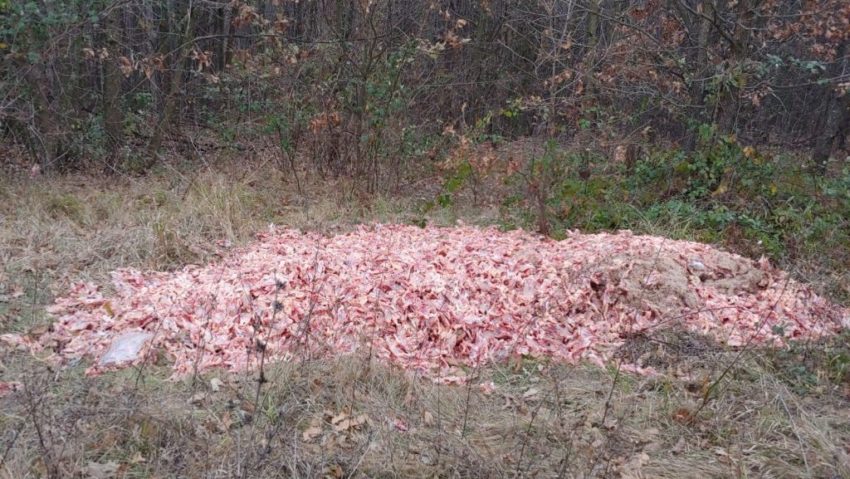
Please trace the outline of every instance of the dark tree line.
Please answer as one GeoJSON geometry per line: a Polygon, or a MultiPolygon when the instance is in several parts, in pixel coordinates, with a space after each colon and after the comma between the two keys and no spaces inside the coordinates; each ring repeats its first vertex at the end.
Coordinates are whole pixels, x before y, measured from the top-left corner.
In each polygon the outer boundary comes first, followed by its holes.
{"type": "Polygon", "coordinates": [[[319,170],[367,175],[375,181],[433,136],[448,131],[458,135],[543,136],[567,140],[590,128],[597,138],[630,139],[638,130],[686,149],[696,148],[700,137],[734,134],[744,142],[809,151],[813,165],[823,172],[830,158],[841,159],[850,127],[850,2],[839,0],[803,1],[757,0],[356,0],[278,0],[256,1],[174,0],[44,0],[15,2],[0,0],[0,131],[5,141],[22,145],[42,168],[73,168],[94,160],[112,170],[131,163],[142,170],[158,162],[165,142],[180,138],[187,127],[215,126],[236,140],[251,127],[276,139],[284,162],[294,164],[297,152],[304,152],[319,170]]]}

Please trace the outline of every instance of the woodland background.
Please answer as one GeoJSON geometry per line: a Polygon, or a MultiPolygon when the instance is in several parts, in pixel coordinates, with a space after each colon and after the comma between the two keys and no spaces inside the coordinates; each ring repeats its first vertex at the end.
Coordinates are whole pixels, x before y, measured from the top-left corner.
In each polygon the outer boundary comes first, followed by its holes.
{"type": "Polygon", "coordinates": [[[287,153],[306,148],[311,165],[338,173],[365,175],[375,186],[447,131],[456,136],[486,135],[506,140],[527,137],[555,138],[564,143],[579,141],[602,153],[626,143],[670,144],[690,153],[703,140],[732,135],[744,144],[806,150],[815,169],[822,173],[831,159],[843,164],[850,117],[850,4],[842,1],[708,0],[625,1],[605,0],[464,0],[442,1],[376,0],[226,1],[190,0],[140,1],[4,1],[0,3],[0,129],[5,141],[20,143],[43,170],[90,167],[146,169],[156,164],[166,138],[180,138],[188,128],[211,128],[236,142],[246,132],[276,135],[287,153]]]}

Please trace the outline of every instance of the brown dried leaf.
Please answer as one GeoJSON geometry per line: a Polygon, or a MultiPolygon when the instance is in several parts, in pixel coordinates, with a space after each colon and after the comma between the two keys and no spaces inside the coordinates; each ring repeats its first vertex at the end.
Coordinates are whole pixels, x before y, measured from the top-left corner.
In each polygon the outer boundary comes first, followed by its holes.
{"type": "Polygon", "coordinates": [[[432,413],[428,411],[425,411],[423,415],[423,421],[426,426],[433,426],[435,423],[435,419],[432,413]]]}
{"type": "Polygon", "coordinates": [[[535,400],[539,398],[540,391],[538,388],[534,388],[532,387],[525,392],[522,397],[526,400],[535,400]]]}
{"type": "Polygon", "coordinates": [[[305,430],[302,434],[302,439],[306,442],[311,442],[320,436],[323,432],[321,428],[315,426],[311,426],[305,430]]]}
{"type": "Polygon", "coordinates": [[[323,478],[336,479],[343,477],[344,472],[341,466],[337,464],[333,464],[327,468],[325,472],[323,478]]]}
{"type": "Polygon", "coordinates": [[[116,476],[120,468],[120,464],[114,461],[110,461],[105,463],[89,462],[83,469],[83,475],[88,478],[93,479],[111,479],[116,476]]]}

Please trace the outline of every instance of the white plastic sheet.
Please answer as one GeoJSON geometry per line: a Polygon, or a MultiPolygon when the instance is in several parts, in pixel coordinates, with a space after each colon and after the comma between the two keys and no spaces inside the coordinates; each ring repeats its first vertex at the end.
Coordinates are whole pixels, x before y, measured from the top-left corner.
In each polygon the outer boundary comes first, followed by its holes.
{"type": "Polygon", "coordinates": [[[100,366],[106,366],[131,362],[137,359],[147,341],[151,339],[153,335],[150,333],[142,331],[131,331],[123,334],[115,338],[106,352],[101,358],[99,362],[100,366]]]}

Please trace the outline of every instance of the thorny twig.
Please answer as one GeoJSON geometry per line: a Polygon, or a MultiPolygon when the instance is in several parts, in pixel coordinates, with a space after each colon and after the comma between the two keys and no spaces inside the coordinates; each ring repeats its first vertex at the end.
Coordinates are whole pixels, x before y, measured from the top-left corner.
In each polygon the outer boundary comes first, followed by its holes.
{"type": "Polygon", "coordinates": [[[41,391],[38,398],[34,397],[30,381],[24,381],[24,391],[26,398],[27,411],[34,427],[43,458],[46,469],[47,478],[56,478],[60,477],[53,455],[47,444],[46,433],[43,428],[40,418],[38,416],[38,411],[43,401],[47,391],[41,391]]]}
{"type": "Polygon", "coordinates": [[[309,344],[309,340],[312,316],[316,305],[316,296],[320,293],[316,288],[316,280],[319,273],[320,262],[319,259],[319,249],[317,248],[314,257],[314,267],[313,276],[311,279],[311,286],[310,297],[307,314],[305,316],[303,323],[302,329],[299,333],[300,338],[298,340],[300,344],[302,342],[307,354],[302,356],[302,364],[310,357],[309,344]]]}
{"type": "Polygon", "coordinates": [[[546,398],[540,398],[539,402],[532,412],[531,416],[527,425],[523,441],[521,445],[520,452],[517,460],[516,477],[523,477],[522,464],[524,455],[531,436],[531,432],[536,418],[540,410],[548,397],[546,398]]]}
{"type": "Polygon", "coordinates": [[[468,378],[466,386],[466,391],[465,404],[462,427],[461,432],[461,438],[465,437],[467,430],[469,408],[470,406],[471,391],[473,379],[477,378],[478,366],[476,366],[473,376],[468,378]]]}
{"type": "MultiPolygon", "coordinates": [[[[192,385],[194,390],[197,383],[197,379],[200,372],[200,364],[204,355],[206,347],[206,341],[205,337],[211,322],[211,313],[214,306],[210,306],[206,312],[205,322],[199,333],[200,337],[199,336],[198,350],[193,367],[192,385]]],[[[216,300],[215,296],[210,296],[211,304],[216,300]]]]}
{"type": "MultiPolygon", "coordinates": [[[[275,288],[275,293],[272,305],[272,315],[266,333],[265,339],[256,339],[256,349],[260,352],[259,367],[259,374],[257,379],[257,383],[255,397],[255,405],[259,408],[262,385],[267,381],[264,369],[266,356],[270,339],[271,332],[275,323],[277,313],[283,309],[283,305],[278,301],[278,296],[283,287],[283,283],[277,279],[276,273],[274,274],[275,288]]],[[[258,328],[263,328],[261,319],[258,323],[258,328]]]]}

